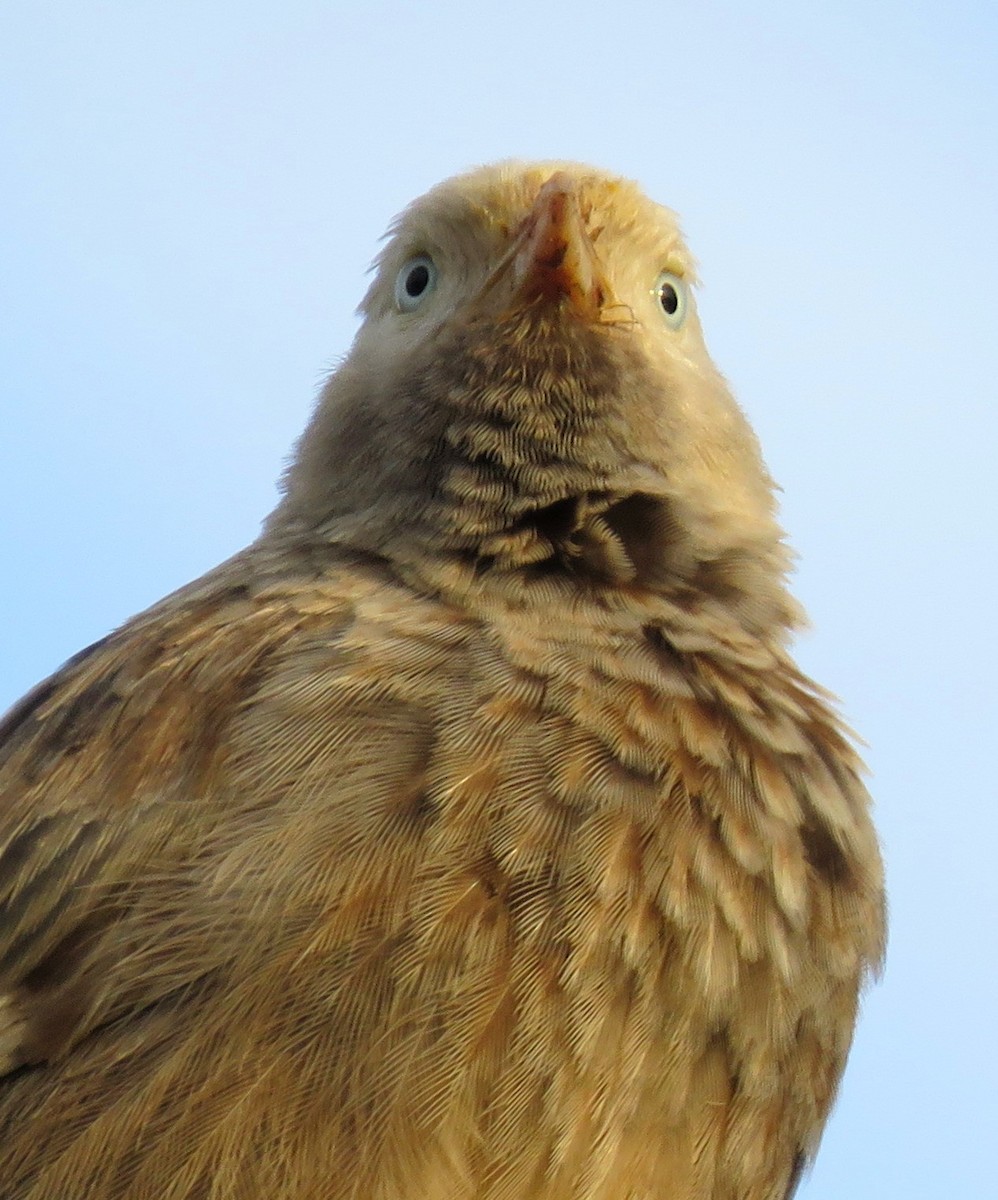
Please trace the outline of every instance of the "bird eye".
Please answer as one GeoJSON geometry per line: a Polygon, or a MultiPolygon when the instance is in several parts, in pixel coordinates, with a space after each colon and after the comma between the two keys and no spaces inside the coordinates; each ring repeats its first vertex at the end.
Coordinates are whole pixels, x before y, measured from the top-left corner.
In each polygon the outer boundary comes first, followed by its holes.
{"type": "Polygon", "coordinates": [[[426,255],[418,255],[407,261],[402,267],[397,276],[395,286],[395,300],[399,311],[410,312],[416,309],[433,290],[437,280],[437,270],[431,258],[426,255]]]}
{"type": "Polygon", "coordinates": [[[681,277],[672,272],[664,271],[659,276],[652,292],[659,304],[666,322],[671,328],[678,329],[685,319],[687,307],[687,284],[681,277]]]}

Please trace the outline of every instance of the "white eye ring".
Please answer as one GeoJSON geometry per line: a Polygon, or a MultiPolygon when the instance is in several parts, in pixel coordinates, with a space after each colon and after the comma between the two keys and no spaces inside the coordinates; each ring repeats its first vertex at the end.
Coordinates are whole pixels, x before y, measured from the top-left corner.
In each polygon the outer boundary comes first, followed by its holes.
{"type": "Polygon", "coordinates": [[[395,284],[395,300],[397,308],[403,312],[411,312],[420,306],[435,288],[438,274],[432,259],[428,255],[420,254],[406,261],[398,273],[395,284]]]}
{"type": "Polygon", "coordinates": [[[671,328],[678,329],[684,322],[688,306],[688,288],[684,279],[673,272],[663,271],[659,276],[651,292],[659,306],[666,324],[671,328]]]}

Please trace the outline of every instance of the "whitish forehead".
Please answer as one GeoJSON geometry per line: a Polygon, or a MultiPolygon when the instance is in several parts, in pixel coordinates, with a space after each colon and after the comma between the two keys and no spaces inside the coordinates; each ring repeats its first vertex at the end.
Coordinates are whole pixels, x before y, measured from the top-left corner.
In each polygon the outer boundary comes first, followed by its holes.
{"type": "Polygon", "coordinates": [[[691,277],[695,265],[684,245],[674,213],[648,199],[635,183],[582,164],[555,162],[532,163],[505,162],[471,171],[439,184],[409,206],[389,231],[392,239],[381,261],[416,250],[429,250],[446,239],[492,233],[498,240],[515,233],[529,212],[541,187],[558,171],[570,175],[578,184],[581,204],[591,231],[603,230],[603,236],[624,238],[647,255],[654,255],[691,277]]]}

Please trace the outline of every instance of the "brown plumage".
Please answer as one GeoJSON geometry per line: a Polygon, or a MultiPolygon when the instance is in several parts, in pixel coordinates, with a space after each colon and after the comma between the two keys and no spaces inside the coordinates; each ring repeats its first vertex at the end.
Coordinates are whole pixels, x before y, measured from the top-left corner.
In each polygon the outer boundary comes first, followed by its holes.
{"type": "Polygon", "coordinates": [[[705,351],[689,291],[693,270],[672,218],[629,183],[582,167],[503,165],[443,183],[403,215],[381,260],[352,354],[330,380],[286,479],[286,495],[255,544],[78,656],[7,715],[0,747],[0,1196],[18,1200],[784,1200],[816,1147],[849,1047],[860,986],[882,957],[882,873],[856,757],[824,695],[797,670],[785,647],[798,613],[785,588],[786,557],[757,443],[705,351]]]}

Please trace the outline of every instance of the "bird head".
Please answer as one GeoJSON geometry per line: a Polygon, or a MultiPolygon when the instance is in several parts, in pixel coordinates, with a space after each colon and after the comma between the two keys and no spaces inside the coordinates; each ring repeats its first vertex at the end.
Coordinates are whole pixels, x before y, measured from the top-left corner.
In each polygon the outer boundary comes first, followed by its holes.
{"type": "Polygon", "coordinates": [[[380,340],[391,333],[380,323],[400,315],[396,330],[427,330],[449,318],[475,322],[558,316],[564,329],[574,322],[587,326],[660,322],[663,316],[676,329],[683,323],[695,271],[671,213],[646,199],[631,183],[584,167],[560,164],[500,164],[445,182],[412,205],[396,222],[361,311],[369,320],[361,335],[370,331],[380,340]],[[665,309],[655,287],[664,272],[673,291],[665,309]],[[658,264],[650,282],[647,277],[648,263],[658,264]]]}
{"type": "Polygon", "coordinates": [[[739,608],[745,624],[791,626],[797,614],[782,585],[788,558],[774,514],[773,489],[752,431],[706,351],[693,297],[695,269],[673,216],[626,180],[580,165],[503,163],[448,180],[414,203],[394,224],[360,311],[364,319],[350,354],[328,383],[285,480],[285,497],[266,530],[376,553],[436,590],[459,589],[601,588],[671,590],[690,603],[702,599],[739,608]]]}

